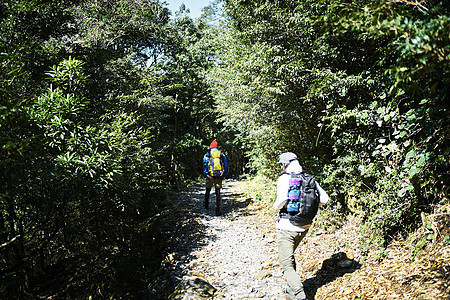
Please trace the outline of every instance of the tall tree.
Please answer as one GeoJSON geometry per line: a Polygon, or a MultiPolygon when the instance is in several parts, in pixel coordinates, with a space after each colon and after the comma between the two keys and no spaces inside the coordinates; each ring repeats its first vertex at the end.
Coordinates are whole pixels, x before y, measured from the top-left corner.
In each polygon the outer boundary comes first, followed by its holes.
{"type": "Polygon", "coordinates": [[[183,16],[171,22],[169,11],[158,1],[6,1],[1,2],[0,22],[1,84],[0,164],[1,180],[0,258],[1,297],[20,298],[30,295],[36,296],[85,297],[98,294],[123,297],[144,297],[148,282],[157,270],[164,255],[164,240],[155,238],[160,234],[155,216],[161,208],[162,191],[177,178],[186,179],[198,176],[190,167],[195,158],[191,153],[201,153],[203,141],[209,129],[212,101],[200,72],[208,66],[201,51],[195,51],[195,43],[201,33],[200,26],[183,16]]]}
{"type": "Polygon", "coordinates": [[[230,0],[224,2],[229,18],[229,30],[225,31],[218,65],[211,77],[216,79],[219,108],[223,113],[226,124],[239,131],[252,148],[255,165],[263,172],[274,172],[271,164],[280,152],[289,150],[297,153],[308,171],[323,175],[337,208],[365,215],[370,226],[383,238],[387,238],[412,222],[420,215],[420,211],[428,210],[441,199],[447,199],[447,189],[448,121],[443,112],[448,109],[446,102],[448,81],[448,11],[444,2],[434,1],[419,3],[403,1],[392,2],[352,1],[256,1],[230,0]]]}

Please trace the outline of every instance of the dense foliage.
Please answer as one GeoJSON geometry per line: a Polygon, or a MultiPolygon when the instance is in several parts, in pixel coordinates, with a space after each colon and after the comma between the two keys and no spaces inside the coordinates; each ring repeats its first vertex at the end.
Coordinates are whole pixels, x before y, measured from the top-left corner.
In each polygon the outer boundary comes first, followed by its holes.
{"type": "Polygon", "coordinates": [[[390,239],[394,233],[413,228],[421,212],[429,212],[437,204],[447,202],[449,144],[448,133],[449,37],[448,1],[423,1],[419,3],[403,1],[305,1],[227,0],[224,5],[229,17],[229,27],[220,34],[219,66],[210,73],[216,85],[216,97],[225,124],[240,133],[241,138],[250,149],[249,154],[259,171],[274,176],[274,163],[278,154],[288,150],[297,153],[306,170],[318,175],[332,196],[334,216],[352,212],[364,215],[370,228],[382,241],[390,239]]]}
{"type": "Polygon", "coordinates": [[[161,200],[166,198],[164,189],[187,180],[197,178],[201,172],[201,159],[211,140],[217,138],[213,110],[213,99],[202,75],[210,63],[206,58],[209,50],[197,45],[208,27],[204,21],[193,22],[182,9],[172,20],[170,12],[159,1],[83,1],[0,1],[0,100],[0,152],[0,238],[0,298],[22,298],[28,296],[86,297],[93,295],[142,298],[164,255],[164,239],[158,238],[161,230],[155,215],[161,211],[161,200]]]}

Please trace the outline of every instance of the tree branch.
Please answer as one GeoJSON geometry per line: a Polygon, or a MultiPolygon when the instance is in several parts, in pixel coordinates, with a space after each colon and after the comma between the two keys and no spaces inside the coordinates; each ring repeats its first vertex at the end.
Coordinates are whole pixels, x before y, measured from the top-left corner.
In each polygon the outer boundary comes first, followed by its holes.
{"type": "Polygon", "coordinates": [[[8,246],[12,243],[18,238],[21,236],[19,235],[16,236],[9,241],[6,242],[0,245],[0,248],[3,248],[8,246]]]}

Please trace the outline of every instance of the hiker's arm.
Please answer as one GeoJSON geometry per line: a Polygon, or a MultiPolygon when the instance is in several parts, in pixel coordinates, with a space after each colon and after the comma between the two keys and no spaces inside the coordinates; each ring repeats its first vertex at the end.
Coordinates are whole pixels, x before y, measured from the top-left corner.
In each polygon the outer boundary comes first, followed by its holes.
{"type": "Polygon", "coordinates": [[[226,176],[227,178],[228,172],[228,163],[225,155],[223,154],[222,153],[223,158],[223,162],[224,168],[223,178],[225,179],[226,176]]]}
{"type": "Polygon", "coordinates": [[[275,201],[273,205],[273,209],[278,210],[282,208],[286,203],[288,199],[287,198],[289,186],[289,182],[288,177],[290,177],[286,174],[279,176],[277,183],[277,196],[275,201]]]}
{"type": "Polygon", "coordinates": [[[207,177],[208,179],[209,174],[208,176],[209,159],[207,155],[205,154],[203,158],[203,173],[206,179],[207,177]]]}
{"type": "Polygon", "coordinates": [[[316,182],[316,187],[319,193],[320,200],[319,205],[320,206],[321,206],[327,203],[329,199],[329,197],[325,190],[316,182]]]}

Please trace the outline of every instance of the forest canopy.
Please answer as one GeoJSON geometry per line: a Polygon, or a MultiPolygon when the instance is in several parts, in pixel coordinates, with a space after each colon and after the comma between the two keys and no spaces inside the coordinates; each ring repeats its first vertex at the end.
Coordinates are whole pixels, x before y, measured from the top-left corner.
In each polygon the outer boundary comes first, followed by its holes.
{"type": "Polygon", "coordinates": [[[317,177],[331,196],[330,223],[351,214],[362,215],[378,241],[386,246],[395,234],[410,232],[420,223],[420,215],[448,202],[449,123],[448,114],[449,61],[450,55],[448,1],[357,1],[219,0],[212,2],[199,19],[191,19],[183,5],[178,12],[169,12],[164,1],[134,0],[98,1],[0,0],[0,254],[0,297],[24,298],[81,295],[87,297],[101,291],[110,297],[147,298],[147,284],[158,272],[165,254],[158,218],[168,191],[179,188],[201,176],[201,158],[212,140],[216,138],[229,159],[232,177],[251,171],[275,179],[277,155],[285,151],[295,152],[306,170],[317,177]]]}
{"type": "Polygon", "coordinates": [[[214,93],[225,126],[238,132],[259,172],[273,174],[273,163],[281,151],[296,152],[307,171],[319,176],[332,196],[334,208],[339,215],[355,213],[364,215],[368,224],[382,240],[390,240],[395,233],[413,228],[420,219],[420,213],[432,211],[434,207],[447,202],[449,147],[448,97],[449,75],[449,31],[448,2],[432,1],[247,1],[232,0],[224,2],[229,19],[220,39],[223,43],[218,54],[220,64],[211,70],[214,93]]]}

